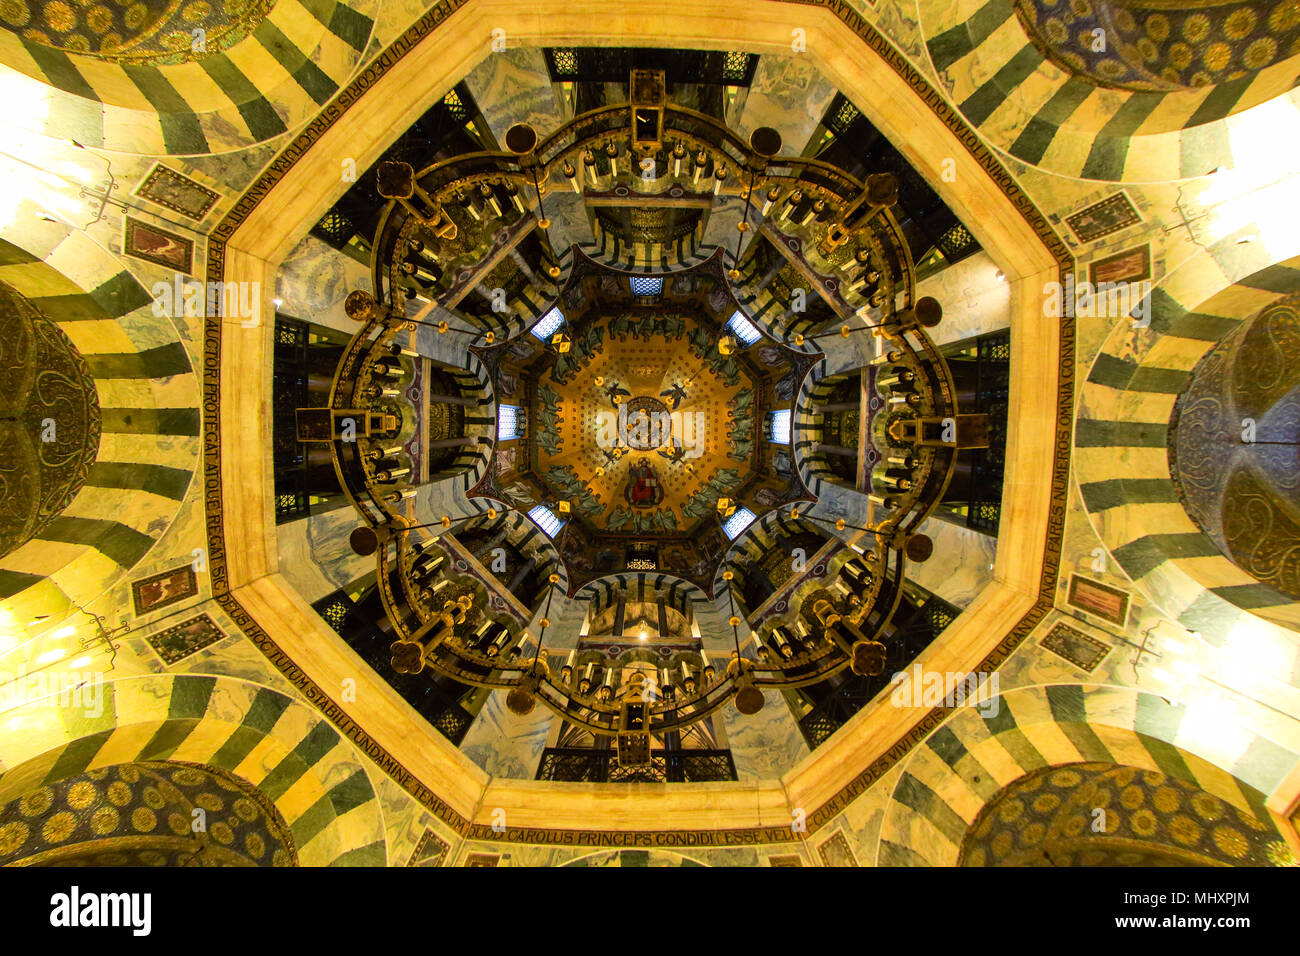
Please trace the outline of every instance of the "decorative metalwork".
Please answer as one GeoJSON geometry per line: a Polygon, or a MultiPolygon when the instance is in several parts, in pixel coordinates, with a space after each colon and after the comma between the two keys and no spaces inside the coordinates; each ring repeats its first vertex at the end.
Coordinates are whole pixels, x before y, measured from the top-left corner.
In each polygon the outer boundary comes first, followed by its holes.
{"type": "Polygon", "coordinates": [[[979,382],[975,406],[975,411],[988,415],[989,439],[987,449],[972,449],[971,496],[967,520],[970,528],[995,535],[1000,519],[1005,455],[1010,376],[1010,330],[1004,330],[979,337],[977,344],[979,382]]]}
{"type": "MultiPolygon", "coordinates": [[[[935,300],[917,297],[909,245],[890,209],[898,194],[890,174],[858,180],[832,165],[798,156],[780,156],[779,134],[757,129],[747,141],[709,116],[666,104],[607,107],[583,113],[541,142],[515,128],[510,139],[527,151],[460,155],[418,171],[397,162],[380,171],[380,193],[387,197],[373,251],[374,292],[353,292],[345,310],[360,326],[337,366],[329,406],[299,423],[328,442],[341,485],[362,518],[360,553],[376,555],[376,582],[391,632],[391,667],[412,677],[427,670],[465,685],[506,690],[508,707],[523,715],[539,702],[573,725],[618,742],[608,757],[553,752],[539,771],[555,779],[719,779],[719,759],[651,751],[649,740],[692,727],[732,700],[743,715],[762,708],[765,690],[816,686],[845,673],[875,680],[908,636],[892,618],[900,605],[905,565],[928,558],[932,545],[917,529],[946,491],[963,427],[948,366],[926,332],[943,314],[935,300]],[[545,192],[573,189],[594,208],[638,194],[647,206],[703,209],[724,195],[744,200],[740,233],[752,230],[787,250],[798,269],[814,276],[839,329],[815,335],[794,334],[783,345],[800,356],[790,394],[816,359],[818,337],[870,334],[875,341],[878,440],[899,454],[873,482],[871,527],[834,522],[860,552],[800,605],[798,628],[767,625],[742,649],[730,582],[748,559],[736,546],[765,523],[741,500],[712,495],[705,510],[717,521],[746,521],[705,592],[727,594],[735,650],[717,663],[702,651],[658,671],[654,665],[620,668],[574,657],[557,667],[545,647],[552,596],[574,582],[561,566],[552,571],[537,635],[519,631],[437,569],[437,538],[477,516],[416,518],[417,488],[392,459],[391,445],[413,410],[394,383],[411,358],[400,342],[421,327],[469,336],[476,361],[494,371],[508,347],[494,347],[526,328],[511,317],[538,314],[581,293],[563,275],[542,208],[545,192]],[[638,108],[659,110],[653,143],[637,139],[638,108]]],[[[720,321],[716,341],[699,344],[717,369],[767,336],[782,341],[782,326],[766,323],[746,342],[723,332],[720,321]]],[[[547,509],[557,520],[547,533],[563,537],[581,521],[581,487],[547,509]]],[[[572,363],[596,346],[576,331],[550,361],[572,363]]],[[[760,282],[737,254],[725,278],[746,287],[760,282]]],[[[806,496],[780,518],[798,524],[808,506],[806,496]]],[[[489,477],[473,494],[497,492],[489,477]]]]}
{"type": "Polygon", "coordinates": [[[940,236],[936,243],[944,257],[950,263],[954,263],[978,251],[980,247],[978,242],[967,228],[960,223],[956,223],[940,236]]]}
{"type": "Polygon", "coordinates": [[[732,781],[738,779],[730,750],[707,750],[701,749],[679,750],[653,749],[647,764],[630,767],[619,766],[616,750],[570,747],[566,748],[545,748],[535,779],[562,782],[615,783],[648,782],[713,782],[732,781]]]}
{"type": "Polygon", "coordinates": [[[843,134],[861,114],[855,105],[846,97],[838,93],[829,111],[828,128],[837,135],[843,134]]]}
{"type": "Polygon", "coordinates": [[[902,671],[960,614],[960,610],[934,595],[925,595],[920,605],[913,611],[905,624],[889,643],[888,667],[878,674],[848,677],[818,702],[798,721],[800,730],[811,749],[815,749],[823,743],[864,706],[890,684],[890,675],[902,671]]]}

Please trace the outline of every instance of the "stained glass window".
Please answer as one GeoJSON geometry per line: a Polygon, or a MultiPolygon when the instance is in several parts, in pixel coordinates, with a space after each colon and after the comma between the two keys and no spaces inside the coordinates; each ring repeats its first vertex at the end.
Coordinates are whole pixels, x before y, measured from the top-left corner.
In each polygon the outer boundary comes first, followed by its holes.
{"type": "Polygon", "coordinates": [[[557,515],[544,506],[538,505],[528,510],[528,517],[549,537],[554,538],[564,524],[557,515]]]}
{"type": "Polygon", "coordinates": [[[745,507],[739,507],[732,516],[725,521],[722,526],[729,539],[734,540],[756,517],[754,513],[745,507]]]}
{"type": "Polygon", "coordinates": [[[791,410],[782,408],[771,413],[768,420],[768,437],[773,443],[789,444],[791,431],[791,410]]]}
{"type": "Polygon", "coordinates": [[[565,316],[556,306],[540,318],[530,331],[534,336],[543,341],[547,341],[565,322],[565,316]]]}
{"type": "Polygon", "coordinates": [[[663,277],[645,277],[635,276],[630,278],[630,287],[632,295],[641,296],[654,296],[662,294],[664,283],[663,277]]]}
{"type": "Polygon", "coordinates": [[[751,345],[761,337],[761,332],[741,311],[737,310],[727,324],[727,328],[733,332],[745,345],[751,345]]]}
{"type": "Polygon", "coordinates": [[[518,425],[518,419],[519,407],[501,403],[498,407],[498,420],[497,441],[505,441],[519,438],[518,425]]]}

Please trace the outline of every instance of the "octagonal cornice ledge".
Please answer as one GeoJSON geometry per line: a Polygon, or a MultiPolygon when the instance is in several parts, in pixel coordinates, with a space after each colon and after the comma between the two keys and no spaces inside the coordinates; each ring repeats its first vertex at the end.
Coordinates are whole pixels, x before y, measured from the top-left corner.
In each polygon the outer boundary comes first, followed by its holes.
{"type": "MultiPolygon", "coordinates": [[[[654,9],[620,13],[603,3],[580,0],[543,12],[524,0],[454,0],[431,10],[341,92],[274,163],[215,231],[209,245],[208,280],[262,283],[266,315],[278,264],[345,189],[337,172],[344,156],[368,167],[391,139],[490,52],[493,29],[502,29],[512,45],[598,45],[612,40],[611,22],[625,29],[620,44],[789,53],[793,27],[805,28],[808,55],[902,151],[974,233],[1011,282],[1013,351],[1004,513],[994,582],[922,657],[923,666],[965,671],[996,666],[1050,607],[1064,514],[1073,382],[1073,330],[1043,319],[1039,289],[1070,262],[1066,248],[954,109],[848,4],[665,0],[654,9]],[[945,158],[955,164],[955,184],[939,176],[945,158]]],[[[476,838],[598,844],[652,837],[661,846],[692,837],[717,843],[790,841],[792,809],[803,808],[814,831],[942,719],[942,713],[892,708],[877,701],[779,782],[584,787],[491,779],[440,735],[430,730],[278,576],[270,458],[271,330],[209,321],[205,337],[205,486],[213,591],[226,610],[280,670],[383,770],[458,831],[476,838]],[[347,676],[358,680],[356,702],[340,708],[340,682],[347,676]],[[506,811],[507,831],[498,835],[489,826],[498,807],[506,811]]]]}

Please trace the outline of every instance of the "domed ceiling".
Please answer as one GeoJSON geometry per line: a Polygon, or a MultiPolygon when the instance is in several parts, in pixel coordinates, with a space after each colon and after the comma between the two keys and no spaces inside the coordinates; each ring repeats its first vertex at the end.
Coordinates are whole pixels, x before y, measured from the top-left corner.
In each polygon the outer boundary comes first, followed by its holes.
{"type": "Polygon", "coordinates": [[[70,503],[86,481],[99,449],[101,424],[98,394],[86,362],[68,337],[24,296],[5,283],[0,283],[0,522],[0,556],[8,554],[35,536],[70,503]]]}
{"type": "MultiPolygon", "coordinates": [[[[1300,285],[1273,261],[1296,250],[1274,221],[1236,242],[1250,204],[1278,195],[1251,140],[1266,119],[1295,120],[1295,96],[1252,109],[1291,81],[1294,1],[1171,8],[1156,1],[979,4],[676,0],[621,20],[507,0],[445,0],[425,9],[360,0],[330,5],[142,3],[100,12],[94,4],[0,3],[0,47],[49,150],[30,150],[32,193],[12,203],[23,246],[0,257],[3,276],[76,345],[40,359],[83,388],[56,392],[23,377],[33,351],[14,336],[3,426],[72,470],[30,473],[22,450],[0,463],[27,471],[0,558],[6,664],[104,676],[113,693],[93,727],[42,696],[5,712],[4,757],[10,844],[48,824],[72,862],[190,860],[191,838],[122,854],[82,843],[120,786],[183,784],[137,737],[149,727],[178,744],[173,758],[248,777],[283,814],[221,819],[209,856],[231,862],[471,863],[569,859],[632,846],[745,863],[1171,862],[1177,843],[1214,862],[1282,860],[1262,822],[1297,752],[1281,680],[1295,684],[1295,645],[1261,632],[1264,621],[1294,622],[1296,388],[1294,302],[1260,311],[1300,285]],[[254,316],[163,314],[150,290],[162,272],[251,292],[254,316]],[[1134,284],[1144,315],[1050,314],[1039,291],[1084,275],[1134,284]],[[1117,839],[1160,838],[1144,848],[1073,836],[1091,795],[1119,800],[1117,839]],[[79,455],[32,434],[49,419],[85,424],[79,455]],[[1094,21],[1124,42],[1088,49],[1094,21]],[[1241,318],[1251,326],[1192,368],[1241,318]],[[61,559],[95,536],[75,568],[61,559]]],[[[186,773],[200,789],[171,808],[225,814],[227,786],[186,773]]],[[[621,862],[678,860],[633,850],[621,862]]]]}
{"type": "Polygon", "coordinates": [[[721,497],[759,516],[782,504],[810,497],[791,469],[773,464],[779,450],[767,441],[764,423],[775,409],[790,409],[795,390],[813,359],[763,339],[744,343],[726,328],[739,309],[716,262],[651,282],[652,294],[634,295],[631,283],[645,281],[586,260],[576,270],[561,298],[568,324],[555,344],[528,335],[496,352],[498,401],[522,404],[528,411],[523,454],[510,453],[473,492],[498,497],[524,510],[542,503],[573,524],[563,544],[571,591],[602,574],[633,567],[674,574],[710,592],[726,546],[717,506],[721,497]]]}
{"type": "Polygon", "coordinates": [[[88,3],[68,0],[3,0],[0,4],[0,24],[31,43],[118,62],[170,64],[198,60],[225,50],[246,37],[267,15],[276,0],[135,0],[129,3],[88,3]]]}
{"type": "Polygon", "coordinates": [[[399,139],[349,194],[376,201],[368,212],[348,198],[324,222],[365,215],[373,289],[353,288],[344,308],[358,329],[345,346],[320,351],[334,365],[330,389],[294,411],[297,440],[337,475],[358,522],[348,541],[375,570],[327,608],[353,647],[449,738],[477,754],[494,747],[488,692],[500,692],[514,720],[548,709],[555,739],[536,765],[542,779],[699,780],[735,778],[725,724],[773,708],[762,720],[819,744],[846,716],[817,714],[799,731],[795,722],[851,693],[865,701],[952,618],[905,581],[906,566],[927,561],[934,545],[918,528],[945,495],[963,450],[988,446],[987,414],[962,404],[950,368],[928,333],[943,319],[941,303],[917,292],[916,257],[943,257],[933,232],[947,218],[894,151],[828,99],[828,160],[785,149],[778,129],[759,125],[743,136],[725,122],[726,101],[699,94],[709,114],[676,103],[698,85],[693,70],[730,68],[682,51],[622,52],[612,66],[588,50],[594,74],[583,94],[609,99],[541,134],[528,122],[484,132],[467,89],[458,86],[420,125],[466,124],[432,156],[415,133],[399,139]],[[853,459],[844,485],[870,503],[863,517],[818,505],[799,468],[814,453],[853,459]],[[626,99],[596,75],[626,69],[626,99]],[[427,464],[433,450],[456,452],[438,475],[427,464]]]}
{"type": "Polygon", "coordinates": [[[1170,471],[1187,512],[1230,559],[1258,581],[1300,601],[1300,369],[1289,357],[1300,351],[1300,296],[1292,295],[1272,305],[1226,337],[1198,362],[1175,406],[1169,441],[1170,471]]]}

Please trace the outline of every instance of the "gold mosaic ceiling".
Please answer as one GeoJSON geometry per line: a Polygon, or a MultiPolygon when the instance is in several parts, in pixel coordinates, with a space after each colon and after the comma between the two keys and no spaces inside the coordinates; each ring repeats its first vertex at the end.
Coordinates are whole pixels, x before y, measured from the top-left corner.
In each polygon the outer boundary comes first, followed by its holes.
{"type": "Polygon", "coordinates": [[[691,348],[703,331],[691,317],[682,315],[646,316],[644,322],[661,324],[663,331],[642,336],[616,335],[620,318],[626,327],[627,316],[602,318],[594,327],[610,344],[592,355],[589,362],[558,382],[549,368],[539,379],[537,391],[541,403],[553,395],[560,409],[553,444],[534,444],[536,472],[565,497],[570,489],[560,473],[569,469],[589,495],[581,498],[577,508],[600,530],[630,530],[639,515],[659,532],[685,531],[708,513],[691,503],[708,479],[724,469],[739,472],[742,483],[750,470],[750,454],[733,457],[732,428],[753,428],[753,422],[735,423],[733,410],[738,399],[753,398],[753,385],[742,371],[730,381],[691,348]],[[659,426],[665,417],[672,428],[670,435],[659,426]]]}

